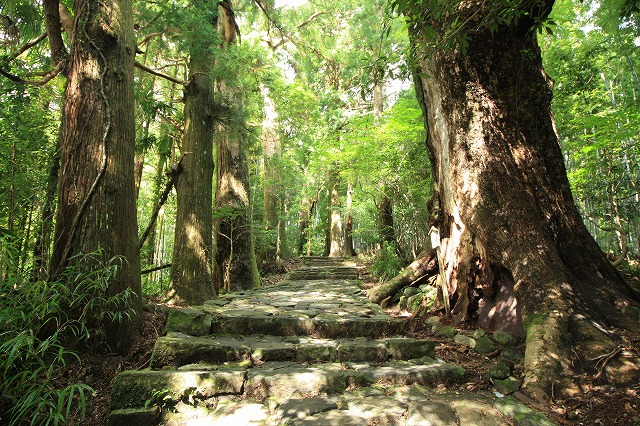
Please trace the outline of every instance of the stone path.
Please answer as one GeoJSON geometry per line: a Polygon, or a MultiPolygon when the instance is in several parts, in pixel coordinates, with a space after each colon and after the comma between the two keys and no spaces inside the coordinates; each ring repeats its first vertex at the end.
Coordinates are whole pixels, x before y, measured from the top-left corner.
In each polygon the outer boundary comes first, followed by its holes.
{"type": "Polygon", "coordinates": [[[165,336],[157,339],[149,369],[123,372],[114,379],[109,426],[184,425],[403,425],[540,425],[553,424],[549,419],[509,397],[498,398],[491,394],[434,391],[435,386],[464,380],[465,369],[435,359],[435,345],[432,341],[403,337],[403,321],[389,316],[377,305],[370,303],[358,287],[356,264],[350,260],[306,258],[304,267],[290,274],[288,280],[278,285],[251,291],[227,294],[194,308],[173,308],[169,312],[165,336]]]}

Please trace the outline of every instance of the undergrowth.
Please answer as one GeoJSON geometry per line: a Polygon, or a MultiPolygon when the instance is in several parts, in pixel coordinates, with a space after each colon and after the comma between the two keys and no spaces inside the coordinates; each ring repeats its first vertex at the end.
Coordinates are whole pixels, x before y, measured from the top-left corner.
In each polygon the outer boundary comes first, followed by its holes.
{"type": "Polygon", "coordinates": [[[62,425],[71,414],[84,416],[87,398],[94,390],[89,386],[82,383],[60,386],[55,384],[64,382],[62,377],[65,367],[70,363],[80,361],[79,354],[70,347],[100,347],[105,337],[101,325],[120,321],[131,314],[129,310],[115,310],[108,307],[130,306],[131,294],[126,291],[113,296],[105,296],[110,282],[122,264],[122,259],[116,258],[104,262],[101,253],[94,253],[73,258],[71,262],[74,266],[68,268],[56,282],[30,281],[30,271],[17,269],[10,241],[0,233],[0,357],[0,424],[17,425],[62,425]]]}
{"type": "Polygon", "coordinates": [[[396,246],[392,244],[384,244],[382,248],[375,255],[371,268],[371,272],[374,277],[380,281],[386,281],[398,275],[402,271],[403,267],[402,261],[398,256],[396,246]]]}

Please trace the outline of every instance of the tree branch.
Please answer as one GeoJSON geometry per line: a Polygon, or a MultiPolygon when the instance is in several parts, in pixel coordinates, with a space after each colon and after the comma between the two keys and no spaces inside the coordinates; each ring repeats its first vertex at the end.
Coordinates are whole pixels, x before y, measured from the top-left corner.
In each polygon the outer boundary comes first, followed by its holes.
{"type": "Polygon", "coordinates": [[[138,43],[137,44],[138,47],[144,46],[146,44],[152,39],[156,37],[160,36],[168,32],[171,33],[179,33],[179,30],[174,28],[166,28],[161,31],[151,33],[146,36],[138,43]]]}
{"type": "Polygon", "coordinates": [[[10,63],[23,53],[39,43],[47,37],[46,32],[36,37],[29,41],[19,48],[10,54],[8,59],[7,64],[10,63]]]}
{"type": "Polygon", "coordinates": [[[140,239],[139,244],[139,249],[141,249],[154,226],[161,208],[166,202],[169,195],[183,168],[182,163],[181,165],[182,160],[186,154],[183,154],[177,164],[167,173],[169,178],[162,193],[159,198],[158,202],[154,208],[148,225],[140,239]]]}
{"type": "Polygon", "coordinates": [[[62,60],[66,54],[66,50],[62,36],[61,20],[59,6],[59,0],[44,0],[43,3],[46,28],[46,32],[48,36],[51,50],[51,54],[54,61],[58,62],[62,60]]]}
{"type": "Polygon", "coordinates": [[[180,80],[164,73],[154,70],[136,61],[134,65],[138,68],[146,72],[151,74],[168,80],[176,84],[179,84],[185,86],[189,83],[188,82],[183,80],[180,80]]]}
{"type": "MultiPolygon", "coordinates": [[[[300,41],[288,34],[276,20],[272,18],[272,17],[260,0],[253,0],[263,12],[268,21],[273,24],[280,34],[281,34],[282,40],[275,44],[268,42],[267,43],[273,50],[283,44],[285,40],[290,42],[294,45],[311,51],[319,58],[331,63],[334,63],[335,61],[323,55],[319,50],[300,41]]],[[[311,21],[325,12],[319,12],[312,15],[306,21],[296,27],[299,29],[311,22],[311,21]]]]}
{"type": "Polygon", "coordinates": [[[304,21],[296,26],[297,29],[300,29],[309,24],[318,17],[322,15],[326,14],[326,12],[316,12],[311,15],[304,21]]]}
{"type": "Polygon", "coordinates": [[[63,3],[59,3],[59,12],[60,20],[62,27],[67,34],[70,44],[73,44],[74,30],[74,19],[69,10],[63,3]]]}
{"type": "Polygon", "coordinates": [[[170,263],[168,264],[166,264],[150,268],[142,270],[141,273],[141,275],[143,275],[151,273],[159,270],[166,269],[172,267],[172,264],[170,263]]]}
{"type": "Polygon", "coordinates": [[[161,115],[159,116],[170,124],[182,134],[184,134],[184,128],[180,126],[181,125],[170,117],[167,116],[160,111],[157,112],[161,115]]]}
{"type": "Polygon", "coordinates": [[[58,75],[65,67],[66,61],[62,60],[53,69],[46,73],[42,79],[38,80],[26,80],[20,77],[10,73],[4,69],[0,68],[0,75],[2,75],[8,79],[16,83],[28,85],[43,86],[58,75]]]}

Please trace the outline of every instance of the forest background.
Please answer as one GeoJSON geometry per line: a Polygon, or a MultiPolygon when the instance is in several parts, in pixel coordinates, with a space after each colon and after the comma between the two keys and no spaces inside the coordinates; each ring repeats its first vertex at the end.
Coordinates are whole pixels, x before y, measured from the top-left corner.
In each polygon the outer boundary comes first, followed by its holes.
{"type": "MultiPolygon", "coordinates": [[[[385,1],[316,1],[291,6],[263,1],[235,3],[231,9],[194,2],[133,2],[133,18],[137,48],[135,76],[135,200],[143,296],[191,303],[214,295],[184,295],[175,266],[186,248],[178,233],[189,214],[201,214],[213,220],[210,242],[200,241],[206,262],[197,276],[219,292],[254,286],[278,269],[279,260],[302,255],[351,255],[357,253],[375,256],[374,271],[382,280],[392,277],[429,245],[429,228],[434,215],[434,181],[425,144],[424,118],[413,87],[415,60],[407,35],[407,25],[385,1]],[[189,87],[191,75],[206,74],[205,85],[214,86],[212,119],[218,153],[207,152],[215,164],[189,165],[189,161],[204,160],[190,144],[190,115],[202,109],[189,87]],[[209,188],[179,189],[180,173],[191,166],[214,175],[209,188]],[[223,182],[237,182],[234,195],[225,194],[223,182]],[[215,251],[229,243],[225,254],[215,251]],[[181,205],[180,190],[187,196],[181,205]]],[[[44,8],[39,2],[10,0],[1,4],[0,54],[0,269],[4,370],[16,378],[2,382],[3,396],[15,393],[15,386],[24,386],[24,395],[43,391],[41,377],[70,360],[63,337],[70,331],[90,345],[102,339],[99,326],[127,312],[103,310],[105,304],[135,299],[136,295],[126,291],[107,294],[108,283],[124,268],[125,260],[88,250],[78,252],[69,269],[64,246],[55,260],[56,210],[61,182],[60,137],[66,82],[47,36],[44,8]],[[37,329],[55,328],[56,339],[42,339],[37,329]],[[18,360],[20,351],[34,354],[18,360]],[[56,363],[43,361],[55,353],[56,363]]],[[[555,2],[552,19],[539,27],[545,69],[554,82],[553,111],[572,190],[586,226],[616,267],[637,270],[640,249],[639,196],[640,168],[639,125],[640,80],[636,71],[640,33],[633,13],[621,19],[622,1],[562,1],[555,2]]],[[[44,405],[61,413],[86,387],[78,385],[63,392],[49,385],[44,405]]],[[[34,410],[22,399],[23,405],[10,401],[15,410],[34,410]]],[[[66,42],[75,29],[67,26],[62,34],[66,42]]]]}

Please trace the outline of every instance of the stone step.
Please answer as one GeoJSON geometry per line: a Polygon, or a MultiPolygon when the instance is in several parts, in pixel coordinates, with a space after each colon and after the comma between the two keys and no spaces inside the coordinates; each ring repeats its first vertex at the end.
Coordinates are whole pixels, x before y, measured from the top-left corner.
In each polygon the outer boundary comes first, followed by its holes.
{"type": "Polygon", "coordinates": [[[451,383],[460,381],[465,376],[465,370],[458,366],[437,362],[427,357],[415,360],[386,363],[381,366],[368,363],[326,363],[316,364],[285,362],[265,362],[259,367],[252,368],[207,366],[197,365],[186,367],[195,369],[125,371],[114,378],[111,396],[111,410],[118,410],[149,406],[151,404],[175,404],[183,400],[203,400],[222,395],[236,395],[263,401],[267,398],[307,398],[320,395],[334,395],[351,388],[365,387],[373,384],[414,385],[430,386],[440,383],[451,383]]]}
{"type": "Polygon", "coordinates": [[[256,334],[285,336],[306,335],[322,338],[347,338],[364,337],[376,339],[401,334],[404,330],[404,320],[390,317],[376,304],[371,303],[359,289],[351,282],[343,280],[320,280],[318,281],[288,281],[280,284],[248,292],[225,294],[198,307],[190,308],[171,308],[169,312],[166,330],[198,336],[213,334],[230,334],[247,335],[256,334]]]}
{"type": "Polygon", "coordinates": [[[374,339],[397,335],[403,331],[405,324],[402,320],[382,315],[351,317],[344,311],[317,314],[306,311],[294,312],[278,315],[262,315],[256,312],[240,310],[231,310],[219,313],[212,318],[211,334],[237,334],[242,335],[261,334],[289,336],[307,335],[322,338],[347,338],[364,337],[374,339]]]}
{"type": "Polygon", "coordinates": [[[156,341],[150,364],[151,369],[159,369],[167,366],[178,367],[196,363],[216,364],[247,362],[257,364],[274,361],[321,362],[386,362],[392,360],[404,360],[435,356],[435,343],[429,340],[401,337],[371,340],[363,339],[327,339],[308,337],[255,336],[241,337],[237,336],[195,337],[180,333],[172,332],[156,341]]]}
{"type": "Polygon", "coordinates": [[[341,265],[345,266],[356,267],[356,263],[353,258],[339,257],[328,257],[312,256],[307,257],[302,257],[303,264],[309,266],[324,266],[341,265]]]}
{"type": "Polygon", "coordinates": [[[235,367],[226,369],[189,371],[169,370],[139,370],[125,371],[117,375],[114,380],[111,393],[110,408],[115,410],[144,407],[161,403],[173,404],[186,398],[206,399],[220,395],[239,395],[243,393],[247,372],[246,368],[235,367]]]}
{"type": "Polygon", "coordinates": [[[310,280],[333,279],[356,280],[358,279],[358,270],[354,267],[345,267],[336,266],[332,267],[307,267],[298,269],[289,273],[288,279],[293,281],[298,280],[310,280]]]}
{"type": "Polygon", "coordinates": [[[156,407],[116,410],[111,413],[108,426],[174,424],[181,425],[190,424],[197,418],[198,424],[215,425],[262,425],[359,426],[369,424],[419,426],[425,425],[440,426],[463,425],[496,426],[509,425],[527,425],[554,426],[554,422],[542,414],[533,410],[512,397],[500,398],[487,393],[438,392],[417,385],[413,386],[368,387],[346,392],[341,395],[325,395],[306,398],[285,398],[280,400],[270,399],[263,404],[251,399],[242,399],[232,396],[221,396],[210,399],[206,406],[179,402],[170,410],[159,411],[156,407]]]}

